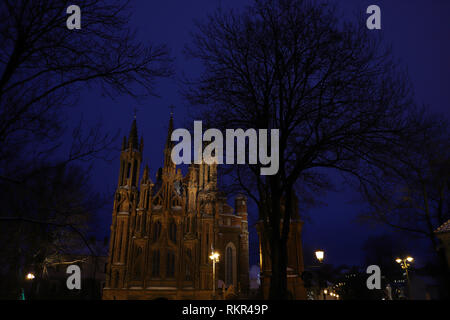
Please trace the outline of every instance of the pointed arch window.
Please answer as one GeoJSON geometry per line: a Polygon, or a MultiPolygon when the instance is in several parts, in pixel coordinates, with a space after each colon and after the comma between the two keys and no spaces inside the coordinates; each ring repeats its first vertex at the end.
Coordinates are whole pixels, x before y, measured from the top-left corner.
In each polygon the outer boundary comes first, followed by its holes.
{"type": "Polygon", "coordinates": [[[119,273],[117,270],[115,273],[115,276],[113,280],[114,284],[113,282],[113,287],[119,287],[119,273]]]}
{"type": "Polygon", "coordinates": [[[160,273],[160,254],[159,250],[155,250],[154,252],[153,250],[152,263],[152,276],[154,277],[158,277],[160,273]]]}
{"type": "Polygon", "coordinates": [[[191,273],[192,255],[191,249],[186,249],[186,255],[185,272],[185,280],[189,280],[188,281],[192,280],[191,273]]]}
{"type": "Polygon", "coordinates": [[[185,230],[187,234],[188,233],[190,232],[190,222],[191,218],[189,217],[187,217],[186,222],[185,230]]]}
{"type": "Polygon", "coordinates": [[[161,223],[158,221],[156,221],[153,226],[153,241],[157,241],[159,238],[161,231],[161,223]]]}
{"type": "Polygon", "coordinates": [[[143,252],[142,247],[138,247],[135,257],[134,273],[133,275],[135,279],[137,279],[141,276],[142,268],[143,252]]]}
{"type": "Polygon", "coordinates": [[[209,241],[209,226],[210,225],[206,224],[206,234],[205,253],[205,262],[208,263],[209,259],[209,252],[210,248],[209,241]]]}
{"type": "Polygon", "coordinates": [[[167,254],[167,269],[166,267],[167,273],[167,277],[174,277],[175,273],[175,255],[173,251],[169,251],[167,254]]]}
{"type": "Polygon", "coordinates": [[[122,160],[121,171],[120,181],[120,185],[124,185],[125,183],[124,179],[126,168],[126,162],[122,160]]]}
{"type": "Polygon", "coordinates": [[[135,185],[136,184],[137,172],[137,162],[138,161],[134,160],[133,167],[132,185],[135,185]]]}
{"type": "Polygon", "coordinates": [[[172,242],[176,242],[177,234],[177,227],[175,222],[173,220],[170,224],[169,231],[169,235],[170,239],[172,242]]]}
{"type": "Polygon", "coordinates": [[[236,279],[237,273],[236,275],[237,270],[236,257],[236,249],[233,243],[230,242],[226,247],[225,252],[225,285],[227,286],[232,285],[236,286],[236,279]]]}

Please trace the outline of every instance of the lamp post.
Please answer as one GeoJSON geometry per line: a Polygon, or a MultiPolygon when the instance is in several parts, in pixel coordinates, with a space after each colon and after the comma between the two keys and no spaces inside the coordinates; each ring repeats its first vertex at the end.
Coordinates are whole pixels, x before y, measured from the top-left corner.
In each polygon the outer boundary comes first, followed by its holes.
{"type": "Polygon", "coordinates": [[[33,280],[35,279],[35,275],[34,274],[30,272],[31,273],[26,274],[25,279],[29,284],[30,285],[26,284],[24,286],[27,290],[28,291],[26,295],[25,293],[25,289],[23,288],[21,289],[20,300],[25,300],[27,297],[28,299],[32,296],[31,295],[33,284],[33,280]]]}
{"type": "Polygon", "coordinates": [[[219,263],[219,256],[220,256],[218,252],[212,251],[211,255],[208,257],[212,260],[213,264],[213,299],[215,299],[215,265],[218,261],[219,263]]]}
{"type": "MultiPolygon", "coordinates": [[[[315,251],[315,256],[317,260],[318,260],[320,265],[319,266],[318,274],[319,278],[319,290],[320,292],[322,287],[321,284],[322,280],[320,266],[321,268],[322,263],[324,259],[324,251],[320,249],[315,251]]],[[[326,300],[326,291],[325,289],[322,293],[323,295],[323,299],[326,300]]]]}
{"type": "Polygon", "coordinates": [[[409,269],[410,265],[414,260],[415,259],[410,256],[407,257],[403,259],[399,258],[398,257],[395,261],[401,265],[401,268],[405,270],[406,280],[407,278],[408,294],[408,298],[412,298],[410,296],[410,292],[411,288],[410,287],[410,281],[408,269],[409,269]]]}

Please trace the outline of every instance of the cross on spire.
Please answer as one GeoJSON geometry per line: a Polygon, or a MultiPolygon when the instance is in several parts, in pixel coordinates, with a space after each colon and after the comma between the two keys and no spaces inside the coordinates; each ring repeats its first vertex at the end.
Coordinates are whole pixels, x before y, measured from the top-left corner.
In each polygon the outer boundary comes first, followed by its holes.
{"type": "Polygon", "coordinates": [[[170,115],[172,116],[174,113],[175,106],[174,105],[170,105],[169,108],[171,110],[170,115]]]}
{"type": "Polygon", "coordinates": [[[134,111],[134,119],[136,119],[137,113],[137,109],[135,106],[134,111]]]}

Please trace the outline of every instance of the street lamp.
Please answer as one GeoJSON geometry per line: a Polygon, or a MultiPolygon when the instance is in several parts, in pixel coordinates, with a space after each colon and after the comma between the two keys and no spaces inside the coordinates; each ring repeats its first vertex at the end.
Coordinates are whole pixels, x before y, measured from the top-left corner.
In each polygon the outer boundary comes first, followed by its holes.
{"type": "Polygon", "coordinates": [[[321,264],[324,258],[324,251],[322,250],[316,250],[315,253],[315,255],[317,259],[321,264]]]}
{"type": "MultiPolygon", "coordinates": [[[[320,249],[319,249],[315,251],[315,256],[317,260],[318,260],[320,265],[315,267],[318,268],[317,275],[318,273],[319,288],[319,292],[320,292],[322,287],[321,282],[322,282],[321,271],[322,263],[324,259],[324,251],[320,249]]],[[[323,299],[326,300],[326,296],[327,292],[325,289],[323,292],[323,299]]]]}
{"type": "Polygon", "coordinates": [[[33,273],[29,273],[26,275],[26,279],[29,280],[33,280],[35,277],[33,273]]]}
{"type": "Polygon", "coordinates": [[[410,297],[410,282],[408,269],[410,266],[410,262],[411,264],[414,260],[414,258],[410,256],[407,257],[403,259],[399,258],[398,257],[395,261],[401,265],[401,268],[405,270],[405,274],[407,279],[408,290],[408,294],[410,297]]]}
{"type": "Polygon", "coordinates": [[[25,284],[24,282],[24,287],[21,288],[20,300],[24,300],[26,299],[25,294],[25,289],[28,291],[27,296],[30,296],[31,298],[31,294],[33,286],[33,280],[35,279],[35,275],[31,272],[25,275],[25,280],[30,284],[25,284]]]}
{"type": "Polygon", "coordinates": [[[212,251],[211,255],[208,257],[212,260],[213,264],[213,299],[215,299],[215,265],[218,261],[219,263],[219,256],[220,256],[218,252],[212,251]]]}

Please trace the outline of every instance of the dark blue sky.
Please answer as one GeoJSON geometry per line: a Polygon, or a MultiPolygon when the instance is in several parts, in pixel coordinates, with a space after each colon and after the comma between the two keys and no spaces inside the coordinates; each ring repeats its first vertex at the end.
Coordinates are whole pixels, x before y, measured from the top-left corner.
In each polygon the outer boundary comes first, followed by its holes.
{"type": "MultiPolygon", "coordinates": [[[[95,89],[81,93],[80,103],[72,112],[73,119],[78,120],[82,115],[88,125],[100,119],[104,123],[103,130],[113,132],[120,129],[122,134],[127,134],[133,117],[133,109],[138,108],[138,126],[139,134],[144,135],[145,143],[143,160],[150,165],[152,180],[158,167],[162,165],[162,152],[167,130],[169,112],[168,105],[175,105],[175,125],[182,125],[187,114],[187,105],[179,93],[179,78],[182,73],[192,76],[198,75],[201,70],[199,62],[186,60],[182,52],[184,46],[189,40],[189,32],[193,30],[193,19],[201,19],[221,5],[224,7],[241,8],[250,2],[241,0],[197,0],[185,1],[173,0],[159,1],[137,0],[132,2],[135,11],[129,24],[137,29],[139,39],[144,42],[165,43],[169,46],[176,61],[176,77],[160,81],[156,89],[161,98],[149,98],[139,104],[133,99],[126,97],[111,100],[98,95],[95,89]]],[[[342,19],[351,19],[356,14],[364,15],[368,5],[375,4],[380,5],[382,12],[382,30],[373,32],[381,32],[387,42],[393,45],[394,53],[408,69],[415,89],[417,101],[428,105],[432,110],[449,116],[450,88],[450,0],[371,0],[336,0],[342,11],[342,19]]],[[[363,207],[355,202],[356,194],[342,186],[338,192],[329,193],[322,200],[328,205],[308,211],[309,220],[304,225],[304,243],[308,254],[308,248],[320,247],[325,249],[327,261],[334,264],[361,264],[363,256],[361,247],[367,236],[384,232],[383,228],[357,225],[354,220],[363,207]]],[[[119,150],[116,159],[110,165],[103,162],[96,163],[92,178],[96,189],[111,195],[111,206],[104,210],[102,224],[99,228],[99,234],[108,235],[111,220],[112,196],[117,183],[119,150]]],[[[420,255],[419,243],[411,242],[411,254],[420,255]]],[[[253,252],[251,262],[255,264],[257,253],[253,252]]],[[[339,187],[341,181],[336,174],[335,178],[339,187]]],[[[252,240],[256,239],[253,228],[252,240]]],[[[255,217],[257,212],[251,212],[255,217]]]]}

